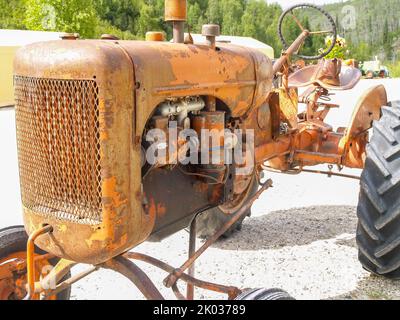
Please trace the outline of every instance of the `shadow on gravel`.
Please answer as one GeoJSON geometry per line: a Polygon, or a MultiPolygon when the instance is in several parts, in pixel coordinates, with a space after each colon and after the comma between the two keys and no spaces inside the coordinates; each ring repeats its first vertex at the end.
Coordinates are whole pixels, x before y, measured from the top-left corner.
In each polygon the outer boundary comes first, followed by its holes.
{"type": "Polygon", "coordinates": [[[400,300],[400,281],[390,280],[383,277],[375,276],[376,275],[371,275],[358,282],[356,289],[348,293],[338,296],[330,298],[329,300],[400,300]]]}
{"type": "MultiPolygon", "coordinates": [[[[213,247],[225,250],[258,250],[277,249],[289,246],[297,246],[306,245],[316,241],[332,239],[344,234],[355,234],[357,223],[356,208],[349,206],[317,206],[279,211],[272,212],[264,216],[258,217],[254,217],[246,219],[240,232],[236,232],[231,238],[222,240],[217,242],[213,247]]],[[[350,246],[354,246],[354,241],[348,240],[338,240],[338,244],[350,246]]]]}

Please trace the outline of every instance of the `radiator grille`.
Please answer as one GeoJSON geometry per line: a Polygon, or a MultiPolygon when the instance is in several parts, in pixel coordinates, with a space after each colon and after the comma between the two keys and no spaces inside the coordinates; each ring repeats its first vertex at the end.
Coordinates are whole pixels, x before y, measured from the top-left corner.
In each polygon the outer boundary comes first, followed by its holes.
{"type": "Polygon", "coordinates": [[[95,81],[87,80],[61,80],[25,77],[15,76],[16,115],[18,150],[22,199],[24,206],[40,215],[71,221],[82,224],[96,224],[101,222],[102,205],[101,196],[101,178],[98,88],[95,81]]]}

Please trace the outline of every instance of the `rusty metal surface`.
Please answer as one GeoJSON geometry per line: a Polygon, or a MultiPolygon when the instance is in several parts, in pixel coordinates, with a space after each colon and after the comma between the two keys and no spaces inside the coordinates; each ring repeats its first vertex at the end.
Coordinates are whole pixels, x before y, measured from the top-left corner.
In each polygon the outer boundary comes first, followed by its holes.
{"type": "Polygon", "coordinates": [[[184,34],[185,23],[182,21],[174,21],[173,24],[173,42],[176,43],[181,43],[181,44],[185,42],[185,32],[184,34]]]}
{"type": "MultiPolygon", "coordinates": [[[[15,64],[16,77],[35,79],[35,85],[31,91],[37,89],[40,84],[52,81],[59,84],[61,93],[66,83],[88,83],[96,89],[97,99],[91,112],[98,112],[98,120],[91,114],[93,121],[98,122],[99,137],[92,137],[100,140],[99,153],[101,191],[94,191],[95,187],[89,188],[78,180],[74,195],[62,189],[58,194],[74,200],[72,205],[83,210],[75,213],[74,218],[80,217],[90,203],[93,209],[85,216],[96,217],[90,225],[77,224],[66,218],[68,211],[63,208],[57,212],[54,205],[48,206],[55,211],[43,218],[41,211],[24,201],[25,222],[29,233],[39,228],[39,224],[46,223],[54,226],[53,235],[39,238],[38,245],[52,253],[70,260],[91,263],[102,262],[142,242],[151,233],[156,216],[142,211],[142,197],[139,177],[141,173],[140,163],[141,151],[140,143],[145,125],[158,104],[168,97],[187,95],[214,96],[231,108],[232,116],[240,116],[253,107],[264,103],[272,86],[271,61],[263,55],[241,47],[224,45],[218,52],[205,46],[185,45],[166,43],[125,41],[87,41],[77,40],[31,45],[19,51],[15,64]],[[101,211],[99,205],[99,192],[101,196],[101,211]],[[79,198],[80,193],[85,196],[79,198]]],[[[83,150],[75,150],[69,155],[78,165],[82,158],[83,150]]],[[[68,140],[68,136],[61,135],[63,125],[61,121],[58,125],[53,124],[53,132],[68,140]]],[[[84,168],[75,167],[76,173],[66,172],[74,182],[84,168]]],[[[80,135],[87,134],[78,126],[69,130],[80,135]]],[[[62,111],[56,101],[52,106],[55,113],[62,111]]],[[[50,155],[50,145],[42,144],[43,151],[50,155]]],[[[16,127],[24,128],[24,120],[20,118],[16,127]]],[[[16,113],[24,110],[22,102],[16,113]]],[[[62,166],[62,161],[57,161],[58,166],[62,166]]],[[[43,206],[47,203],[37,203],[43,206]]],[[[74,111],[67,110],[73,115],[74,111]]],[[[28,105],[33,105],[31,100],[28,105]]]]}
{"type": "MultiPolygon", "coordinates": [[[[191,258],[194,254],[196,250],[196,245],[197,219],[197,215],[193,220],[190,225],[189,238],[189,244],[188,257],[191,258]]],[[[187,300],[193,300],[194,298],[194,288],[193,284],[189,283],[187,285],[187,300]]],[[[188,268],[188,275],[192,277],[196,276],[195,275],[195,266],[194,264],[188,268]]]]}
{"type": "Polygon", "coordinates": [[[16,76],[15,81],[17,137],[22,199],[25,206],[40,215],[71,221],[82,224],[97,224],[101,222],[102,197],[101,191],[100,145],[98,88],[95,81],[91,80],[82,81],[78,80],[58,80],[16,76]]]}
{"type": "Polygon", "coordinates": [[[165,0],[165,21],[186,21],[187,15],[187,0],[165,0]]]}
{"type": "Polygon", "coordinates": [[[14,252],[1,259],[0,260],[0,300],[19,299],[23,299],[26,295],[27,290],[26,290],[25,286],[27,282],[26,273],[26,252],[14,252]],[[21,268],[21,266],[25,261],[25,263],[21,268]]]}
{"type": "Polygon", "coordinates": [[[80,35],[77,33],[65,33],[60,36],[60,38],[63,40],[76,40],[80,38],[80,35]]]}
{"type": "MultiPolygon", "coordinates": [[[[368,136],[365,132],[349,143],[349,133],[354,134],[356,126],[364,128],[370,128],[371,122],[365,121],[361,105],[357,107],[346,136],[343,132],[333,132],[333,128],[324,122],[327,115],[332,108],[339,107],[328,103],[321,102],[321,99],[329,101],[329,90],[346,90],[355,86],[360,78],[360,71],[353,68],[345,67],[341,68],[341,61],[321,59],[318,66],[310,66],[299,71],[289,77],[288,66],[290,56],[295,53],[304,41],[311,33],[304,29],[299,36],[274,64],[273,72],[280,75],[282,84],[278,91],[270,95],[270,105],[273,112],[271,124],[274,142],[267,142],[256,147],[256,163],[262,163],[264,158],[271,168],[283,171],[289,171],[296,167],[313,166],[319,164],[327,163],[354,168],[363,168],[365,156],[365,148],[368,141],[368,136]],[[307,105],[307,110],[304,114],[296,115],[297,101],[289,103],[281,103],[280,98],[289,101],[298,99],[287,99],[290,94],[290,87],[298,87],[301,86],[310,86],[299,100],[307,105]],[[277,149],[278,143],[286,143],[288,147],[286,151],[277,149]],[[277,113],[284,116],[278,118],[277,113]]],[[[378,107],[374,107],[368,116],[375,116],[383,104],[378,107]]],[[[380,102],[384,101],[382,92],[375,92],[380,102]]],[[[372,98],[365,98],[359,103],[364,105],[372,98]]]]}
{"type": "MultiPolygon", "coordinates": [[[[168,99],[180,99],[184,97],[200,97],[206,101],[206,112],[202,111],[193,121],[196,130],[213,126],[213,117],[200,117],[217,114],[220,119],[216,125],[219,129],[255,129],[255,163],[260,164],[266,163],[274,169],[285,171],[298,167],[327,163],[361,167],[367,136],[358,137],[357,150],[349,149],[348,144],[340,145],[346,135],[344,132],[335,132],[323,121],[332,106],[320,104],[317,100],[328,93],[323,90],[312,92],[305,115],[297,115],[298,107],[296,88],[289,88],[287,66],[290,55],[297,50],[308,34],[305,30],[294,44],[274,64],[264,55],[255,50],[229,44],[220,44],[215,48],[205,45],[183,44],[151,41],[85,40],[40,43],[29,46],[19,51],[15,63],[17,94],[17,123],[25,226],[31,235],[45,223],[53,226],[52,234],[39,237],[37,243],[42,249],[68,260],[93,264],[103,263],[145,241],[153,234],[166,231],[167,226],[173,226],[171,233],[185,226],[194,212],[211,205],[219,205],[224,196],[223,179],[227,171],[221,162],[215,187],[210,185],[201,170],[208,174],[207,168],[182,172],[180,168],[157,168],[142,181],[142,140],[150,120],[167,129],[168,119],[152,119],[158,106],[168,99]],[[271,92],[274,73],[282,73],[282,88],[271,92]],[[179,194],[168,185],[177,182],[186,190],[179,194]],[[190,195],[185,199],[181,196],[189,190],[190,195]]],[[[347,133],[353,135],[366,125],[362,118],[363,111],[357,111],[347,133]]],[[[178,8],[183,22],[182,1],[167,1],[171,10],[178,8]]],[[[235,180],[238,185],[245,185],[248,178],[235,180]]],[[[375,102],[373,109],[374,115],[380,110],[375,102]]],[[[177,19],[171,12],[168,17],[177,19]]]]}
{"type": "Polygon", "coordinates": [[[287,123],[291,129],[297,129],[299,120],[298,119],[298,95],[297,88],[294,87],[287,90],[284,88],[275,89],[273,93],[277,93],[278,97],[280,114],[280,123],[283,122],[287,123]]]}
{"type": "Polygon", "coordinates": [[[210,24],[206,25],[203,25],[202,30],[202,34],[205,38],[206,36],[206,42],[209,47],[213,49],[217,48],[216,47],[216,37],[219,37],[220,35],[220,26],[215,24],[210,24]]]}
{"type": "Polygon", "coordinates": [[[36,277],[34,254],[35,256],[35,240],[42,235],[47,234],[51,232],[53,228],[48,225],[37,230],[30,235],[28,239],[27,246],[27,255],[26,259],[27,263],[27,268],[28,294],[31,298],[35,298],[35,275],[36,277]]]}
{"type": "MultiPolygon", "coordinates": [[[[303,168],[325,163],[356,168],[363,168],[369,129],[373,120],[379,119],[381,107],[388,101],[383,86],[372,88],[360,100],[347,129],[335,130],[324,121],[330,110],[338,106],[329,103],[329,89],[345,89],[353,87],[359,79],[358,71],[344,67],[338,79],[340,62],[326,60],[319,62],[324,68],[315,67],[305,68],[289,78],[289,59],[312,33],[305,30],[275,63],[257,50],[214,42],[220,27],[208,24],[202,29],[208,45],[184,44],[184,30],[187,13],[187,0],[166,0],[165,19],[173,22],[174,43],[165,42],[162,33],[153,32],[146,35],[147,41],[121,41],[110,35],[104,35],[102,40],[79,40],[75,34],[67,36],[65,41],[34,44],[19,50],[15,60],[16,116],[22,197],[25,227],[30,235],[27,252],[28,290],[33,299],[40,293],[53,294],[62,290],[101,267],[111,269],[130,279],[148,299],[162,300],[162,296],[144,272],[128,259],[149,263],[169,273],[164,283],[182,300],[194,298],[194,287],[225,293],[232,299],[240,293],[240,289],[198,280],[194,276],[194,263],[217,239],[243,217],[256,199],[273,184],[270,179],[246,202],[252,184],[263,168],[290,173],[306,172],[332,174],[303,168]],[[159,163],[143,168],[144,135],[150,129],[156,128],[166,132],[175,113],[160,116],[159,108],[183,101],[183,105],[196,101],[198,106],[191,116],[183,119],[178,125],[192,128],[199,133],[203,129],[253,130],[255,170],[243,177],[236,176],[236,164],[226,165],[222,155],[213,165],[178,166],[172,161],[181,154],[168,155],[166,164],[159,163]],[[160,239],[186,227],[201,212],[217,206],[232,218],[197,250],[195,246],[196,222],[192,222],[188,259],[181,267],[176,269],[154,258],[135,253],[124,253],[151,237],[160,239]],[[61,259],[52,272],[39,282],[35,270],[34,244],[61,259]],[[53,277],[58,281],[78,262],[95,266],[58,285],[55,291],[44,291],[53,277]],[[187,298],[180,292],[177,283],[180,279],[187,283],[187,298]],[[300,98],[297,93],[297,86],[312,85],[300,98]],[[307,111],[298,115],[298,102],[306,103],[307,111]],[[275,75],[281,86],[272,90],[275,75]],[[333,81],[329,84],[319,81],[325,77],[333,81]]],[[[0,267],[0,281],[7,280],[22,263],[0,267]]],[[[226,138],[220,135],[217,148],[223,149],[226,138]]],[[[184,143],[181,139],[166,148],[176,149],[184,143]]]]}
{"type": "Polygon", "coordinates": [[[343,66],[341,72],[339,76],[339,82],[336,84],[330,84],[318,78],[318,73],[320,70],[318,65],[312,65],[304,68],[296,72],[290,76],[289,81],[289,85],[295,87],[305,87],[313,84],[317,84],[324,88],[328,90],[348,90],[354,88],[360,80],[362,76],[361,71],[356,68],[347,66],[343,66]]]}
{"type": "Polygon", "coordinates": [[[111,34],[102,34],[100,38],[103,40],[118,40],[120,39],[116,36],[111,34]]]}
{"type": "MultiPolygon", "coordinates": [[[[28,278],[28,257],[30,260],[30,264],[29,268],[34,275],[30,280],[39,279],[48,276],[43,272],[51,264],[51,260],[56,257],[50,254],[36,255],[29,257],[27,251],[22,252],[15,252],[0,260],[0,301],[9,299],[16,300],[21,300],[27,297],[27,292],[29,291],[28,278]],[[34,267],[32,271],[32,264],[34,267]]],[[[35,289],[33,291],[39,293],[41,287],[38,282],[37,282],[30,286],[35,289]]],[[[46,297],[46,300],[53,300],[57,298],[54,294],[51,294],[46,297]]],[[[38,298],[38,296],[32,295],[32,297],[38,298]]]]}
{"type": "MultiPolygon", "coordinates": [[[[210,205],[209,196],[221,188],[218,186],[211,186],[203,181],[199,180],[197,176],[188,175],[183,172],[184,169],[180,170],[177,168],[173,170],[158,169],[153,170],[143,179],[143,188],[145,202],[144,207],[145,212],[149,215],[155,216],[155,224],[152,233],[152,240],[160,240],[174,233],[178,230],[187,227],[195,214],[201,209],[210,205]],[[185,205],[183,205],[178,196],[185,194],[185,205]]],[[[214,203],[215,207],[219,203],[214,203]]]]}
{"type": "MultiPolygon", "coordinates": [[[[135,129],[134,124],[135,111],[134,98],[135,79],[131,58],[113,41],[70,41],[39,43],[18,50],[14,67],[16,76],[38,79],[36,85],[51,79],[60,83],[69,83],[73,81],[88,81],[96,83],[97,89],[98,124],[100,165],[101,206],[95,216],[102,218],[95,224],[79,224],[67,219],[62,219],[63,215],[50,214],[45,217],[38,211],[28,207],[24,200],[24,219],[26,228],[29,234],[40,228],[43,223],[54,226],[53,234],[39,237],[37,245],[41,248],[60,257],[76,261],[97,264],[105,261],[144,241],[152,231],[155,218],[144,213],[142,209],[141,182],[136,179],[141,175],[140,160],[140,145],[131,143],[135,129]]],[[[91,192],[98,194],[98,190],[89,189],[89,184],[76,185],[75,195],[62,194],[66,198],[74,199],[76,207],[82,206],[82,213],[85,208],[82,197],[74,198],[79,194],[94,196],[91,192]]],[[[76,149],[70,151],[69,158],[78,162],[83,155],[76,149]]],[[[71,111],[64,111],[73,114],[79,109],[76,97],[75,104],[70,104],[71,111]]],[[[16,128],[21,129],[25,127],[24,119],[20,117],[16,128]]],[[[72,123],[58,123],[66,131],[72,123]]],[[[62,118],[61,110],[54,105],[53,111],[59,110],[60,114],[52,120],[62,118]]],[[[76,123],[75,133],[84,133],[76,123]]],[[[72,99],[74,95],[74,90],[65,97],[72,99]]],[[[62,128],[54,128],[53,132],[62,133],[62,128]]],[[[70,171],[71,177],[72,181],[78,178],[70,171]]],[[[22,108],[17,106],[17,114],[21,114],[22,108]]],[[[39,182],[43,177],[33,177],[39,182]]],[[[60,139],[69,137],[60,135],[60,139]]],[[[45,105],[37,104],[41,108],[45,105]]],[[[47,153],[52,152],[48,148],[47,153]]],[[[44,119],[41,125],[45,124],[44,119]]],[[[29,105],[33,105],[32,100],[29,105]]]]}
{"type": "Polygon", "coordinates": [[[55,289],[51,290],[46,290],[44,291],[45,295],[45,298],[56,295],[64,290],[69,288],[75,283],[83,279],[91,274],[95,272],[100,268],[96,266],[93,266],[67,279],[61,283],[57,285],[55,289]]]}
{"type": "Polygon", "coordinates": [[[161,294],[158,290],[153,283],[144,272],[131,261],[124,256],[120,256],[115,258],[104,263],[101,267],[105,268],[110,269],[121,274],[129,279],[142,293],[148,300],[165,300],[161,294]]]}
{"type": "MultiPolygon", "coordinates": [[[[241,290],[235,287],[222,285],[217,284],[200,280],[192,277],[185,273],[182,273],[179,279],[185,282],[193,285],[196,287],[204,289],[225,294],[228,294],[229,298],[233,299],[241,293],[241,290]]],[[[171,266],[159,260],[149,256],[140,253],[130,252],[123,255],[130,259],[141,261],[152,265],[163,270],[168,273],[172,273],[175,269],[171,266]]]]}
{"type": "Polygon", "coordinates": [[[310,170],[306,169],[301,169],[302,172],[319,174],[328,176],[329,178],[334,177],[341,177],[356,180],[360,180],[360,176],[351,175],[345,174],[336,173],[331,171],[310,170]]]}
{"type": "Polygon", "coordinates": [[[276,73],[281,72],[283,67],[288,63],[288,59],[290,59],[291,55],[292,55],[299,50],[299,49],[303,44],[305,40],[309,37],[310,33],[308,30],[303,30],[303,31],[299,36],[289,47],[286,51],[282,53],[281,57],[274,62],[273,71],[274,74],[278,74],[276,73]]]}
{"type": "Polygon", "coordinates": [[[146,41],[165,41],[165,33],[163,32],[154,32],[151,31],[147,32],[145,37],[146,41]]]}
{"type": "Polygon", "coordinates": [[[387,105],[388,103],[387,93],[385,88],[382,84],[371,88],[366,91],[360,98],[354,110],[348,127],[346,133],[346,138],[350,139],[355,137],[366,130],[370,129],[372,126],[372,122],[380,119],[381,113],[381,107],[387,105]]]}
{"type": "Polygon", "coordinates": [[[265,144],[258,146],[255,150],[255,155],[256,163],[259,164],[270,161],[275,158],[285,155],[290,152],[293,148],[293,142],[291,136],[285,136],[265,144]]]}
{"type": "Polygon", "coordinates": [[[200,256],[214,243],[230,228],[246,214],[251,207],[254,202],[259,198],[262,193],[272,187],[272,180],[267,180],[261,187],[254,196],[249,199],[238,212],[233,215],[231,219],[225,224],[212,236],[197,250],[195,251],[185,263],[183,263],[181,267],[174,270],[164,281],[165,287],[172,287],[187,269],[191,267],[200,256]]]}
{"type": "Polygon", "coordinates": [[[128,41],[120,43],[132,59],[135,66],[136,81],[139,87],[136,91],[137,114],[136,127],[136,133],[137,139],[141,139],[145,125],[157,106],[167,98],[187,96],[209,96],[216,97],[231,109],[233,117],[243,116],[251,107],[257,107],[264,103],[272,87],[272,62],[262,54],[242,47],[222,43],[218,52],[204,45],[190,45],[167,43],[145,43],[138,41],[128,41]]]}
{"type": "Polygon", "coordinates": [[[99,265],[89,267],[89,268],[61,282],[60,281],[71,269],[75,262],[64,260],[60,260],[53,270],[43,279],[39,282],[34,283],[35,295],[31,295],[30,298],[38,298],[40,293],[46,299],[53,297],[60,292],[70,287],[75,283],[81,280],[101,268],[109,269],[119,273],[129,279],[143,294],[148,300],[164,300],[164,299],[153,283],[142,270],[131,261],[123,256],[118,256],[99,265]],[[55,288],[50,288],[49,283],[55,283],[57,284],[55,288]]]}
{"type": "Polygon", "coordinates": [[[368,130],[372,127],[373,121],[379,120],[381,116],[381,108],[388,104],[387,92],[383,85],[379,85],[368,89],[360,98],[354,111],[344,137],[340,140],[339,147],[340,151],[345,155],[344,164],[348,167],[363,167],[365,159],[365,154],[366,150],[365,147],[368,142],[368,130]]]}
{"type": "MultiPolygon", "coordinates": [[[[53,284],[59,284],[62,280],[71,270],[77,263],[73,261],[71,261],[64,259],[60,259],[58,262],[50,272],[47,276],[41,278],[39,282],[35,282],[35,292],[37,293],[41,293],[47,290],[43,288],[51,288],[52,283],[53,284]]],[[[46,294],[51,295],[52,293],[47,292],[46,294]]]]}

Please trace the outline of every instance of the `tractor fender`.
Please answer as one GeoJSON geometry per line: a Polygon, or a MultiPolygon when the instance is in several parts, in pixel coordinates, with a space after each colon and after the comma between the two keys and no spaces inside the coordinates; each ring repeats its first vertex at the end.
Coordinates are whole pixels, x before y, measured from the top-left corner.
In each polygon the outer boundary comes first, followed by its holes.
{"type": "Polygon", "coordinates": [[[358,102],[354,111],[349,125],[344,136],[341,140],[339,146],[340,151],[345,155],[344,160],[344,165],[354,168],[362,168],[363,166],[365,155],[365,148],[368,141],[368,130],[372,128],[373,122],[379,120],[381,117],[381,108],[387,105],[388,101],[386,89],[383,85],[377,85],[367,90],[361,97],[358,102]]]}

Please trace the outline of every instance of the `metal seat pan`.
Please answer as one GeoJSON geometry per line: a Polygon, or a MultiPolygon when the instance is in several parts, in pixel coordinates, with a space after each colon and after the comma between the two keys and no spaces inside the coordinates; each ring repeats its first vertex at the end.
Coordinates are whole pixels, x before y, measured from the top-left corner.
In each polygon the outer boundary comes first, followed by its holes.
{"type": "Polygon", "coordinates": [[[360,80],[362,76],[362,74],[360,70],[356,68],[347,66],[342,66],[341,72],[339,77],[340,79],[340,85],[337,86],[329,84],[315,78],[318,70],[318,65],[312,65],[304,68],[296,72],[289,77],[289,87],[304,87],[312,85],[318,85],[328,90],[339,90],[337,91],[349,90],[355,87],[360,80]]]}

